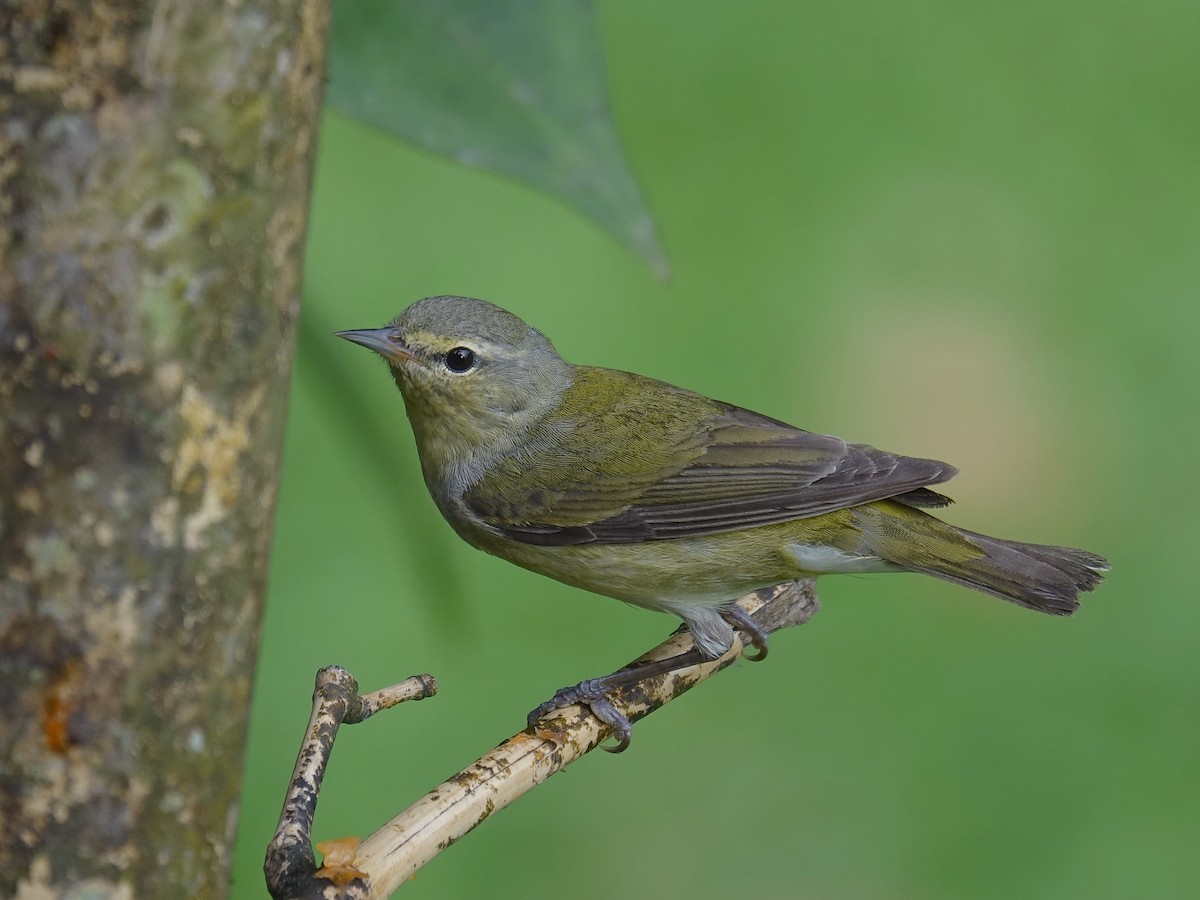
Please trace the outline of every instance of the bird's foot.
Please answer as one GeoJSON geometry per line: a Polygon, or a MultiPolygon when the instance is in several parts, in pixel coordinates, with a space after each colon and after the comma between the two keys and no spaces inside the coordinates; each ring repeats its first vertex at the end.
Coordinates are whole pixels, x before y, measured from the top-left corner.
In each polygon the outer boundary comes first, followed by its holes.
{"type": "Polygon", "coordinates": [[[748,652],[744,653],[744,659],[756,662],[766,658],[769,648],[768,632],[761,627],[752,616],[748,613],[738,604],[734,604],[720,611],[722,617],[726,623],[736,630],[740,631],[745,635],[750,646],[754,648],[756,652],[752,654],[748,652]]]}
{"type": "Polygon", "coordinates": [[[611,752],[622,752],[629,746],[632,730],[631,720],[613,704],[610,692],[635,685],[647,678],[667,673],[703,662],[704,658],[695,647],[673,657],[635,664],[603,677],[585,680],[576,685],[560,689],[548,700],[529,713],[527,720],[530,729],[536,733],[538,721],[550,712],[575,704],[586,705],[596,717],[609,728],[617,743],[615,747],[604,747],[611,752]]]}
{"type": "Polygon", "coordinates": [[[530,728],[536,730],[537,722],[547,714],[570,705],[579,704],[587,706],[595,717],[608,726],[617,743],[615,747],[603,748],[615,753],[623,752],[631,742],[632,724],[627,716],[618,711],[607,695],[606,682],[628,670],[622,671],[603,678],[588,679],[576,685],[559,689],[550,700],[542,703],[528,714],[527,721],[530,728]]]}
{"type": "MultiPolygon", "coordinates": [[[[615,706],[610,696],[611,692],[634,685],[647,678],[670,672],[705,661],[706,657],[695,647],[674,657],[632,665],[606,676],[590,679],[556,691],[553,697],[530,712],[527,718],[528,727],[536,733],[539,720],[558,709],[577,704],[587,706],[595,717],[608,727],[617,742],[616,747],[604,747],[611,752],[622,752],[629,746],[632,732],[632,721],[615,706]]],[[[735,604],[719,612],[722,618],[734,629],[743,633],[747,644],[755,649],[755,653],[744,653],[745,659],[758,662],[766,657],[768,650],[768,632],[757,623],[754,618],[739,606],[735,604]]]]}

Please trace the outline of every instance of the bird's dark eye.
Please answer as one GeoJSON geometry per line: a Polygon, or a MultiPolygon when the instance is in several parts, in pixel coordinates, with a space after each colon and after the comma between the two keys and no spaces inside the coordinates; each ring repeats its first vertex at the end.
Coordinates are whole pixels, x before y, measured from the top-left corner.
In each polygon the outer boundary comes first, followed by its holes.
{"type": "Polygon", "coordinates": [[[469,370],[475,365],[476,359],[475,352],[468,348],[459,346],[452,349],[446,354],[445,363],[446,367],[451,371],[457,373],[463,373],[469,370]]]}

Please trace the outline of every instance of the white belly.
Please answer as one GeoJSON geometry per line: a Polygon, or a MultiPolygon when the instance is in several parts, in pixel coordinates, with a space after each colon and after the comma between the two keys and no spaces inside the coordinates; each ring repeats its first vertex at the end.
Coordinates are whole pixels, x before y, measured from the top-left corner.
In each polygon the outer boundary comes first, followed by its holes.
{"type": "Polygon", "coordinates": [[[900,571],[900,568],[877,557],[854,555],[829,546],[806,544],[789,544],[785,552],[801,569],[812,574],[855,573],[874,573],[900,571]]]}

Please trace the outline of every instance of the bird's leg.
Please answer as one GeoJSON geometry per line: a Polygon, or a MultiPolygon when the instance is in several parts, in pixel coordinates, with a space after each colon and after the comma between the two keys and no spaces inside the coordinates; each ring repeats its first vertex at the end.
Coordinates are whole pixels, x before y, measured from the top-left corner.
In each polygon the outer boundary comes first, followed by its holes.
{"type": "Polygon", "coordinates": [[[742,632],[748,639],[748,643],[755,648],[756,653],[752,655],[748,653],[743,653],[745,660],[757,662],[765,659],[769,649],[768,632],[759,625],[754,618],[739,605],[735,603],[719,611],[722,619],[734,629],[742,632]]]}
{"type": "Polygon", "coordinates": [[[673,657],[631,665],[606,676],[585,680],[576,685],[560,689],[548,700],[529,713],[527,721],[530,728],[534,729],[538,720],[550,712],[576,703],[588,706],[599,720],[610,727],[613,736],[618,742],[616,747],[605,749],[611,752],[621,752],[629,746],[632,728],[630,720],[616,709],[608,696],[609,692],[634,685],[647,678],[695,665],[707,661],[697,648],[693,647],[673,657]]]}
{"type": "MultiPolygon", "coordinates": [[[[558,690],[553,697],[529,713],[527,720],[530,728],[535,728],[537,721],[550,712],[574,704],[585,704],[599,720],[609,726],[618,743],[615,748],[604,747],[611,752],[621,752],[629,746],[632,728],[630,720],[618,711],[608,696],[609,692],[634,685],[647,678],[695,665],[710,660],[694,646],[683,653],[665,659],[633,664],[609,675],[583,681],[575,685],[558,690]]],[[[736,603],[720,611],[721,618],[734,629],[742,632],[756,652],[744,654],[747,660],[758,661],[766,657],[768,650],[768,632],[736,603]]]]}

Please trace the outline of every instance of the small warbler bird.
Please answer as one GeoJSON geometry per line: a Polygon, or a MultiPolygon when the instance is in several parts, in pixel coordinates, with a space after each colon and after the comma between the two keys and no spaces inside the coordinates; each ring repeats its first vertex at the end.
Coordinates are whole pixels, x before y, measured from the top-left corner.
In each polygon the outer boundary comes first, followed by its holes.
{"type": "MultiPolygon", "coordinates": [[[[766,636],[734,601],[748,592],[806,577],[835,573],[918,572],[956,583],[1043,613],[1068,616],[1078,608],[1078,593],[1095,589],[1108,565],[1102,557],[1079,550],[996,539],[948,525],[924,511],[951,501],[931,488],[957,473],[948,463],[898,455],[813,432],[643,376],[566,362],[542,333],[507,311],[479,299],[438,295],[415,302],[385,327],[338,334],[383,356],[404,399],[428,489],[444,517],[465,541],[482,550],[567,584],[680,617],[690,630],[699,657],[712,660],[728,651],[738,628],[765,654],[766,636]]],[[[606,699],[605,692],[650,674],[631,668],[566,689],[530,714],[531,724],[547,710],[584,701],[610,725],[623,747],[629,742],[629,724],[606,699]]]]}

